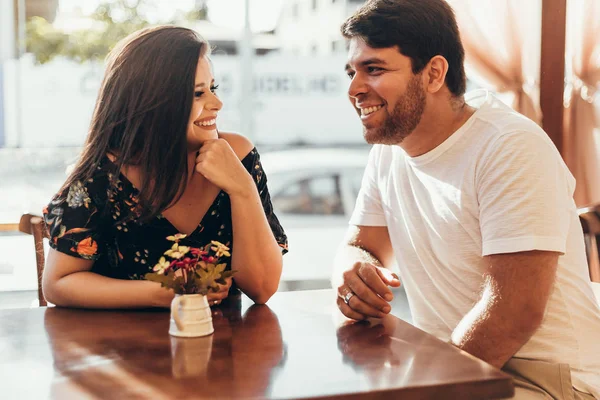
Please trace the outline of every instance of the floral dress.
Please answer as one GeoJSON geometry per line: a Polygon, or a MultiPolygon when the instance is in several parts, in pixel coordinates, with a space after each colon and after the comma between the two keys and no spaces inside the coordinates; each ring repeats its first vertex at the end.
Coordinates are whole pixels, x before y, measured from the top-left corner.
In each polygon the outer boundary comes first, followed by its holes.
{"type": "MultiPolygon", "coordinates": [[[[76,257],[95,261],[92,267],[93,272],[112,278],[123,279],[144,279],[144,275],[150,272],[159,259],[173,244],[166,237],[179,232],[162,214],[149,221],[140,222],[138,218],[140,206],[138,202],[139,192],[123,174],[115,175],[115,166],[106,156],[92,177],[85,182],[75,182],[56,195],[43,212],[50,236],[50,246],[61,253],[76,257]]],[[[195,230],[179,243],[186,246],[202,247],[212,240],[216,240],[227,245],[234,251],[230,198],[222,190],[211,205],[195,230]]],[[[285,255],[287,251],[287,237],[274,212],[267,187],[267,178],[261,166],[259,155],[255,148],[241,161],[256,183],[268,222],[275,238],[285,255]]],[[[227,269],[231,268],[230,259],[226,259],[227,269]]]]}

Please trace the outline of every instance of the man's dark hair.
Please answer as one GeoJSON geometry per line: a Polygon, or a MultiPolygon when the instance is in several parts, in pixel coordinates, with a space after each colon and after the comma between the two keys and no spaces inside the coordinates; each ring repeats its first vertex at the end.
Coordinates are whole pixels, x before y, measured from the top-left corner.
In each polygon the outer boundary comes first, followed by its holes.
{"type": "Polygon", "coordinates": [[[448,62],[449,66],[445,81],[452,94],[456,97],[462,96],[466,89],[466,78],[464,68],[464,50],[460,37],[457,24],[453,10],[444,0],[369,0],[344,22],[340,29],[342,34],[347,40],[356,37],[363,39],[371,48],[385,48],[397,46],[401,54],[410,58],[412,63],[412,72],[416,74],[422,71],[429,61],[436,55],[443,56],[448,62]]]}

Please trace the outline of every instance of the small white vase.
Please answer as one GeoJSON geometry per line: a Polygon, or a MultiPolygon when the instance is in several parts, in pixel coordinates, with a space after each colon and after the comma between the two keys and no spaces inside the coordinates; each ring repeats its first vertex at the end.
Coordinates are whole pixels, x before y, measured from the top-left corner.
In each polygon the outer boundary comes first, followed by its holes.
{"type": "Polygon", "coordinates": [[[187,294],[181,295],[177,294],[174,298],[171,304],[171,314],[169,334],[173,336],[182,337],[198,337],[212,334],[214,331],[211,312],[206,296],[198,294],[187,294]]]}

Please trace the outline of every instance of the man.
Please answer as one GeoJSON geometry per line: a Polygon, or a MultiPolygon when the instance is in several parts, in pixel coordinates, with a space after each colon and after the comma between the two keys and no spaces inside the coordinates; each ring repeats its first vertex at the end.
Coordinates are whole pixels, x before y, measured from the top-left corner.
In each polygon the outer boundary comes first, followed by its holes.
{"type": "Polygon", "coordinates": [[[366,141],[373,145],[345,244],[337,254],[333,283],[338,289],[337,306],[346,317],[358,320],[390,313],[391,287],[400,286],[400,280],[389,269],[396,261],[416,326],[514,375],[518,398],[551,398],[585,399],[600,398],[600,311],[591,290],[581,229],[572,196],[575,182],[544,130],[484,92],[465,103],[464,53],[453,11],[443,0],[370,0],[342,25],[342,33],[349,41],[349,56],[346,70],[351,80],[348,95],[362,122],[366,141]]]}

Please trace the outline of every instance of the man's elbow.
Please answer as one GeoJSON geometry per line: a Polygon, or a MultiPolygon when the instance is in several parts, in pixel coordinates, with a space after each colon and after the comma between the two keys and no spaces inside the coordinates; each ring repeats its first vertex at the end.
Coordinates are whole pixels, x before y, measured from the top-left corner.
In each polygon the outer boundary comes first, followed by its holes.
{"type": "Polygon", "coordinates": [[[532,334],[540,327],[543,322],[545,314],[545,309],[538,306],[524,305],[521,309],[516,312],[515,319],[517,323],[515,324],[518,331],[524,334],[532,334]]]}

